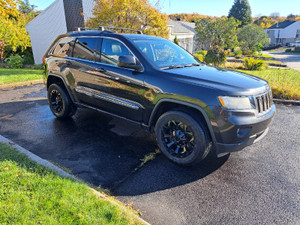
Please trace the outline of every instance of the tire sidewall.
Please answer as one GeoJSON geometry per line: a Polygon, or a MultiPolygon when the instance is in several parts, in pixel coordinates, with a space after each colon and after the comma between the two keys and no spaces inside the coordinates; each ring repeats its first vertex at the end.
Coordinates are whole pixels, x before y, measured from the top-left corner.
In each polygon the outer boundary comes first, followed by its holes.
{"type": "Polygon", "coordinates": [[[70,99],[66,92],[58,85],[56,84],[51,84],[49,88],[48,89],[48,103],[51,110],[54,115],[58,118],[64,118],[68,117],[70,113],[72,108],[70,99]],[[56,112],[52,107],[52,105],[50,101],[51,96],[51,92],[54,90],[57,91],[60,93],[62,100],[63,104],[63,108],[61,112],[56,112]]]}
{"type": "Polygon", "coordinates": [[[183,165],[190,165],[195,163],[203,159],[207,154],[208,141],[204,130],[200,124],[189,115],[185,113],[178,111],[172,111],[164,114],[159,118],[156,124],[155,128],[155,132],[157,143],[159,147],[165,156],[172,161],[178,164],[183,165]],[[174,156],[169,153],[165,145],[164,146],[164,141],[161,136],[161,131],[163,126],[170,120],[175,120],[180,121],[187,125],[192,131],[195,138],[194,148],[191,154],[184,158],[179,158],[174,156]]]}

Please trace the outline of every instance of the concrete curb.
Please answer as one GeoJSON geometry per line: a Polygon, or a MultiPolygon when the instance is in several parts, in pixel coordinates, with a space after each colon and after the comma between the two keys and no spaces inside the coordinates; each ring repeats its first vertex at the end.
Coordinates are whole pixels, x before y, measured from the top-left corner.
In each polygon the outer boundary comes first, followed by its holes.
{"type": "MultiPolygon", "coordinates": [[[[84,183],[84,182],[80,180],[74,176],[68,173],[57,166],[42,158],[34,154],[28,150],[16,144],[10,140],[0,135],[0,143],[4,143],[9,145],[13,147],[25,155],[31,160],[41,165],[54,171],[59,175],[65,177],[70,178],[74,180],[79,182],[84,183]]],[[[110,198],[106,195],[100,192],[93,188],[89,187],[94,193],[97,196],[108,201],[113,204],[118,206],[121,207],[125,208],[125,206],[120,202],[116,200],[115,201],[110,198]]],[[[145,221],[134,213],[130,211],[129,211],[135,218],[143,224],[147,225],[151,225],[149,223],[145,221]]],[[[90,186],[89,185],[85,183],[88,186],[90,186]]]]}
{"type": "Polygon", "coordinates": [[[296,106],[300,106],[300,101],[292,100],[287,100],[277,99],[273,99],[273,102],[276,103],[288,105],[292,105],[291,104],[296,106]]]}
{"type": "Polygon", "coordinates": [[[34,80],[28,81],[18,82],[6,84],[0,84],[0,89],[12,88],[26,86],[37,84],[41,84],[43,83],[43,79],[38,79],[40,80],[34,80]]]}

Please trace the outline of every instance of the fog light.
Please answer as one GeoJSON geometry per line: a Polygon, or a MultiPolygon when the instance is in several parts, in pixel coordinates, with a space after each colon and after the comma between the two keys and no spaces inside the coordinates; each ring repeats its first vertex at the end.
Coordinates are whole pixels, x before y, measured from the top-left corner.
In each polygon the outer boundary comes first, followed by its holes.
{"type": "Polygon", "coordinates": [[[248,136],[251,130],[251,128],[238,128],[237,131],[237,137],[239,138],[243,138],[247,136],[247,134],[248,136]]]}

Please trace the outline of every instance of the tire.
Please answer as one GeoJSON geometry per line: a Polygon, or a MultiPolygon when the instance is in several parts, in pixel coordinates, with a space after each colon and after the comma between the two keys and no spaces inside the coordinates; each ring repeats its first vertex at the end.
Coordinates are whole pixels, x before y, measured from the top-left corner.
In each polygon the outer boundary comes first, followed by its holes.
{"type": "Polygon", "coordinates": [[[155,129],[155,133],[157,142],[159,147],[164,155],[171,161],[180,165],[192,165],[196,164],[207,156],[210,151],[212,146],[211,142],[210,137],[206,128],[201,121],[196,121],[193,117],[188,114],[184,112],[178,111],[171,111],[165,113],[161,115],[156,124],[155,129]]]}
{"type": "Polygon", "coordinates": [[[76,108],[73,103],[65,89],[60,86],[56,84],[51,84],[49,88],[48,89],[48,103],[50,108],[52,112],[57,118],[64,119],[70,117],[75,114],[76,110],[76,108]]]}

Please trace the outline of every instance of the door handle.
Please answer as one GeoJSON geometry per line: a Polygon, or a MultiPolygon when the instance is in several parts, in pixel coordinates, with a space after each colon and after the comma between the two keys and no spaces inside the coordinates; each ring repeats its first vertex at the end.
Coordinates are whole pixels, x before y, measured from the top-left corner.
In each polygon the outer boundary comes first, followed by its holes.
{"type": "Polygon", "coordinates": [[[97,68],[96,71],[101,72],[105,72],[107,71],[103,68],[97,68]]]}

